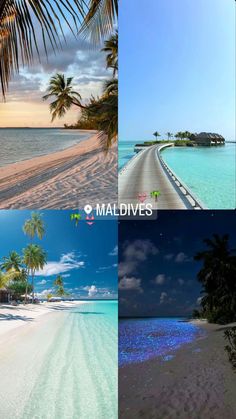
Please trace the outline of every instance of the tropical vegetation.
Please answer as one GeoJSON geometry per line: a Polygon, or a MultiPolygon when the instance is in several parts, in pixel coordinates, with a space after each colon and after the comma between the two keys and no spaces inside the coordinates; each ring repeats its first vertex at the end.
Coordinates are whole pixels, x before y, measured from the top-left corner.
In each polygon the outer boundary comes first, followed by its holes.
{"type": "MultiPolygon", "coordinates": [[[[46,227],[42,215],[38,212],[32,212],[30,218],[25,221],[22,228],[24,233],[29,237],[30,241],[20,254],[14,250],[9,252],[8,256],[3,256],[0,265],[0,290],[7,292],[11,300],[20,301],[24,301],[25,304],[30,301],[34,302],[38,299],[35,298],[35,279],[36,271],[42,270],[47,261],[47,256],[45,251],[38,243],[34,243],[33,241],[42,239],[46,232],[46,227]]],[[[55,296],[60,296],[60,297],[68,295],[64,286],[63,278],[60,275],[55,278],[54,285],[55,296]]],[[[53,298],[53,294],[49,293],[47,299],[53,298]]]]}
{"type": "Polygon", "coordinates": [[[118,14],[118,0],[52,0],[48,1],[36,0],[1,0],[0,5],[0,80],[2,92],[4,97],[10,80],[14,74],[18,73],[21,64],[30,66],[34,62],[35,54],[39,59],[43,51],[48,57],[48,47],[50,46],[54,53],[61,49],[62,43],[66,41],[65,31],[65,27],[69,29],[75,36],[79,33],[84,37],[95,44],[99,44],[106,39],[113,31],[118,14]]]}
{"type": "Polygon", "coordinates": [[[210,323],[227,324],[227,323],[236,322],[236,250],[230,247],[229,236],[227,235],[220,236],[215,234],[211,239],[204,240],[206,248],[195,255],[195,260],[202,263],[202,267],[198,273],[197,277],[202,286],[201,308],[199,311],[199,316],[207,319],[210,323]]]}

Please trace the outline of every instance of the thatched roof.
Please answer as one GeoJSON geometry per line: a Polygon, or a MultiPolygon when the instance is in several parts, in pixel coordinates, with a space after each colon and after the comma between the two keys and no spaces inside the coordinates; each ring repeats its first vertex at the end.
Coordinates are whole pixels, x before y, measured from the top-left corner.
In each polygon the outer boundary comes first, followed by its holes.
{"type": "Polygon", "coordinates": [[[218,140],[225,140],[223,136],[219,134],[215,133],[212,133],[202,132],[198,134],[196,133],[191,135],[191,139],[197,140],[197,139],[201,140],[199,139],[218,140]]]}

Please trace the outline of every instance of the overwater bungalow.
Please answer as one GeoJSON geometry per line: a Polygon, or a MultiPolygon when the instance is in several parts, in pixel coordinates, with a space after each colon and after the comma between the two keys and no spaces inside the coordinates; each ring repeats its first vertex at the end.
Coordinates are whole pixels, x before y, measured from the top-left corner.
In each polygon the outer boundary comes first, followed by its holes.
{"type": "Polygon", "coordinates": [[[193,145],[206,146],[211,146],[224,145],[225,143],[225,139],[224,137],[220,135],[215,133],[210,133],[202,132],[199,134],[195,133],[190,136],[190,139],[193,143],[193,145]]]}

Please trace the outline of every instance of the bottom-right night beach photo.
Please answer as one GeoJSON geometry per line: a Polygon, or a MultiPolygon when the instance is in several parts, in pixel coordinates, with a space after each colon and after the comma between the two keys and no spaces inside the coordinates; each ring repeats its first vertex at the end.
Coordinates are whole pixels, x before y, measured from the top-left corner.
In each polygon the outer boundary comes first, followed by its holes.
{"type": "Polygon", "coordinates": [[[119,222],[119,416],[123,419],[137,418],[174,419],[178,418],[185,419],[236,419],[236,399],[235,395],[236,381],[236,211],[201,211],[159,211],[156,220],[125,220],[119,222]]]}

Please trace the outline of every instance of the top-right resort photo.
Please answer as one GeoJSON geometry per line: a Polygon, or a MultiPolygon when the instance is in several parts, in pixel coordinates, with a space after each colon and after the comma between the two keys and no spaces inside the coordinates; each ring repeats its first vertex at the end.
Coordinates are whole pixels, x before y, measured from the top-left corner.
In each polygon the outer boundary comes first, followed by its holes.
{"type": "Polygon", "coordinates": [[[152,209],[236,209],[236,150],[235,125],[235,1],[209,0],[190,1],[186,0],[149,0],[145,7],[142,0],[121,0],[120,4],[119,27],[120,31],[119,50],[120,69],[119,74],[119,206],[123,203],[129,204],[147,203],[152,204],[152,209]]]}

